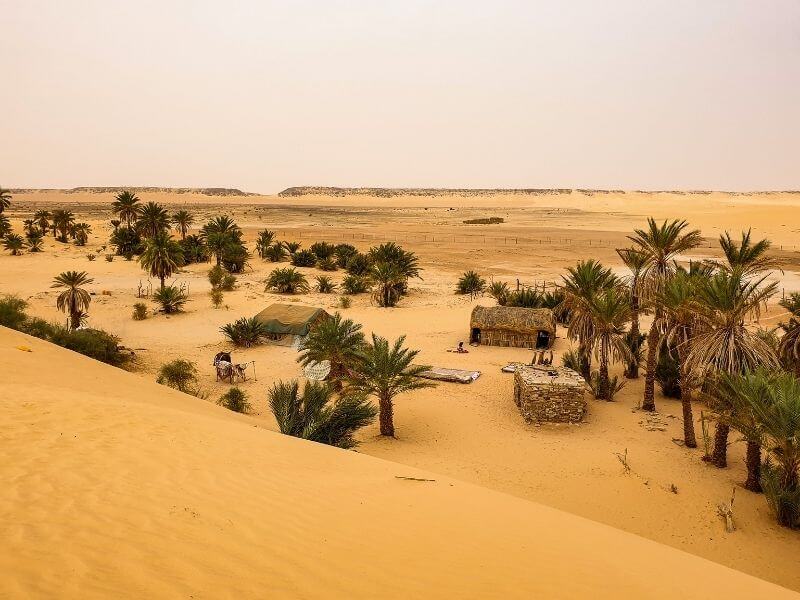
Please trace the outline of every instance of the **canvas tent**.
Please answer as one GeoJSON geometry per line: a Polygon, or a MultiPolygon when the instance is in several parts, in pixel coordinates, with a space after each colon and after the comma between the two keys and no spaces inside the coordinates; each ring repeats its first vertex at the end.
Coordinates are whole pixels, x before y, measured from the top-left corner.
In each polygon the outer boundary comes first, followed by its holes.
{"type": "Polygon", "coordinates": [[[269,333],[275,340],[294,345],[302,341],[314,326],[323,320],[330,318],[329,314],[321,308],[294,304],[272,304],[257,314],[254,318],[265,324],[269,333]]]}

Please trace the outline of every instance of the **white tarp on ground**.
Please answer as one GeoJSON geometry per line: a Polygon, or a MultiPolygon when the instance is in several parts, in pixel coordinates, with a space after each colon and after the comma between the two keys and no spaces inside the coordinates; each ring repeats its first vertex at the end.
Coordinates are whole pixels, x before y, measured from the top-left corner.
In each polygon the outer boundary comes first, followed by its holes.
{"type": "Polygon", "coordinates": [[[418,374],[418,377],[428,379],[439,381],[453,382],[465,384],[471,383],[481,375],[481,371],[475,371],[444,368],[432,368],[418,374]]]}

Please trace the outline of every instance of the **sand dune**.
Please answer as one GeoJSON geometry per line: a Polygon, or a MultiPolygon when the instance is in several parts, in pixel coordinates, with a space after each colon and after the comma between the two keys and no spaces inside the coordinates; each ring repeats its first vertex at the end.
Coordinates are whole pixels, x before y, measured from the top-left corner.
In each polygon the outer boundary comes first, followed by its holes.
{"type": "Polygon", "coordinates": [[[4,515],[0,540],[0,597],[194,597],[472,597],[789,598],[797,595],[752,577],[626,533],[549,508],[405,466],[282,436],[257,426],[256,422],[27,336],[0,327],[0,360],[10,366],[2,382],[2,446],[0,513],[4,515]],[[398,479],[397,475],[436,480],[427,482],[398,479]]]}

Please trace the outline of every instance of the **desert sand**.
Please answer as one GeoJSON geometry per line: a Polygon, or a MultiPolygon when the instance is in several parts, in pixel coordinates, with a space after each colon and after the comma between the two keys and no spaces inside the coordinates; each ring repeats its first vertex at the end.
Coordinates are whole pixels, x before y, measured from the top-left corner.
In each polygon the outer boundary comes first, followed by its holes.
{"type": "MultiPolygon", "coordinates": [[[[582,193],[530,195],[366,197],[216,197],[192,194],[144,193],[141,198],[193,210],[199,223],[215,214],[230,213],[252,240],[260,228],[276,230],[280,240],[349,242],[362,249],[392,239],[418,254],[424,272],[397,308],[382,310],[360,295],[344,315],[391,339],[404,333],[427,365],[480,369],[484,375],[470,386],[447,384],[399,397],[396,406],[397,439],[380,439],[376,425],[361,432],[358,453],[335,450],[279,436],[266,403],[266,391],[273,381],[301,376],[294,349],[270,345],[234,352],[236,362],[255,361],[258,379],[242,384],[254,404],[254,415],[239,417],[212,405],[227,385],[215,382],[210,359],[226,346],[218,327],[287,297],[264,292],[263,280],[275,265],[254,258],[220,311],[210,307],[206,265],[191,265],[176,277],[191,290],[186,314],[131,320],[137,287],[148,278],[135,262],[103,260],[112,194],[16,193],[9,214],[16,229],[35,209],[67,206],[94,228],[87,248],[61,245],[48,238],[43,254],[0,255],[0,293],[15,293],[30,302],[30,313],[58,321],[51,278],[66,269],[87,270],[94,279],[89,323],[116,333],[136,354],[131,375],[4,330],[1,339],[6,364],[20,364],[0,382],[4,400],[3,479],[12,482],[1,511],[12,516],[12,529],[2,542],[4,571],[13,571],[10,593],[44,595],[60,584],[72,596],[87,588],[97,596],[120,590],[210,598],[222,586],[235,593],[286,595],[412,595],[421,589],[430,594],[571,597],[622,589],[629,597],[777,595],[781,592],[712,562],[800,591],[800,536],[775,525],[762,496],[744,491],[743,444],[732,444],[729,469],[715,470],[700,461],[701,452],[672,443],[681,436],[680,402],[657,397],[658,415],[637,412],[643,381],[630,381],[614,403],[591,402],[585,424],[566,427],[525,425],[511,399],[512,378],[499,370],[509,360],[530,360],[529,350],[482,347],[460,356],[445,351],[468,336],[468,316],[475,301],[452,294],[457,275],[469,268],[507,282],[555,281],[564,267],[591,256],[618,268],[615,250],[649,216],[687,219],[709,239],[693,256],[717,256],[715,236],[752,227],[755,235],[772,239],[786,271],[776,274],[786,292],[800,289],[797,233],[799,194],[582,193]],[[153,383],[158,366],[174,357],[196,360],[209,401],[188,397],[153,383]],[[728,500],[735,486],[737,531],[728,535],[716,512],[717,503],[728,500]],[[504,217],[501,225],[465,225],[466,218],[504,217]],[[626,451],[633,471],[625,475],[615,454],[626,451]],[[435,479],[436,483],[395,480],[395,474],[435,479]]],[[[287,299],[336,311],[337,296],[313,293],[287,299]]],[[[777,323],[782,311],[773,303],[762,324],[777,323]]],[[[570,347],[560,328],[555,355],[570,347]]]]}

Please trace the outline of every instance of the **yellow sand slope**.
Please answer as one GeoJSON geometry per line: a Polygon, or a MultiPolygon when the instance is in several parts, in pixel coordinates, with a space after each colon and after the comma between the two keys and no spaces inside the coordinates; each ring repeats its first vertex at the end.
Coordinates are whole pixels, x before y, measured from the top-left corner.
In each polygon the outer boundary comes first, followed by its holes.
{"type": "Polygon", "coordinates": [[[724,567],[620,531],[552,509],[389,462],[282,436],[255,426],[254,421],[18,333],[0,327],[0,358],[5,370],[0,386],[0,597],[117,597],[240,598],[244,597],[359,598],[391,597],[528,598],[628,597],[633,598],[798,598],[794,593],[724,567]],[[397,475],[436,480],[424,482],[399,479],[397,475]]]}

